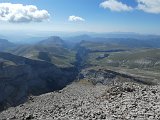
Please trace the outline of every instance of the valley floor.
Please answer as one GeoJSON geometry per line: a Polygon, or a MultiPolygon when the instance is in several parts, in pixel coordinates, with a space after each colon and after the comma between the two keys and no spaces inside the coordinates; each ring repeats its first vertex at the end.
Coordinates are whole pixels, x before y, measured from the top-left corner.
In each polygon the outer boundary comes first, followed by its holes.
{"type": "Polygon", "coordinates": [[[89,83],[81,82],[75,82],[68,86],[62,90],[50,93],[35,97],[30,97],[29,101],[23,104],[16,107],[9,108],[9,109],[0,113],[0,120],[5,120],[9,119],[14,120],[32,120],[30,119],[37,120],[102,120],[100,119],[109,120],[133,120],[131,119],[140,120],[160,120],[160,86],[148,86],[130,82],[126,82],[118,85],[113,86],[95,85],[95,86],[89,83]]]}

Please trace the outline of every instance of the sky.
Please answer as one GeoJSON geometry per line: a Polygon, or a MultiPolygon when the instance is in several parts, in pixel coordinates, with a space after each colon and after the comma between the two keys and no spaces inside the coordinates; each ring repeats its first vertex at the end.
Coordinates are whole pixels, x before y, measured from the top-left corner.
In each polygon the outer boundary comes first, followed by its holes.
{"type": "Polygon", "coordinates": [[[52,31],[75,32],[82,31],[91,32],[99,32],[97,33],[106,32],[132,32],[146,34],[156,34],[160,35],[160,0],[0,0],[0,32],[15,31],[24,30],[31,31],[52,31]]]}

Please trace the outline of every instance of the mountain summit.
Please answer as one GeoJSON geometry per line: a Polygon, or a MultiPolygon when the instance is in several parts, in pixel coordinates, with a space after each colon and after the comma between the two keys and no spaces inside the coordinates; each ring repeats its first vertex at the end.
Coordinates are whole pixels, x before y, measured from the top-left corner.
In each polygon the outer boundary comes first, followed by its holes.
{"type": "Polygon", "coordinates": [[[52,47],[53,46],[64,46],[64,42],[60,37],[56,36],[52,36],[48,38],[48,39],[40,41],[38,44],[44,46],[52,47]]]}

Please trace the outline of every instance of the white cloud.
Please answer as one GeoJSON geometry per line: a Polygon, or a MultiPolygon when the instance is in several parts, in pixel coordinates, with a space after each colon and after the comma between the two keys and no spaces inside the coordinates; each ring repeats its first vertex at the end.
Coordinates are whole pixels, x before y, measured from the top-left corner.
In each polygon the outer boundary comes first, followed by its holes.
{"type": "Polygon", "coordinates": [[[133,10],[133,8],[127,5],[122,3],[123,2],[119,2],[118,0],[107,0],[103,2],[99,5],[105,9],[110,9],[111,11],[115,11],[119,12],[124,11],[129,11],[133,10]]]}
{"type": "Polygon", "coordinates": [[[68,21],[76,21],[74,22],[81,21],[85,21],[85,19],[81,17],[72,15],[73,16],[69,16],[68,21]]]}
{"type": "Polygon", "coordinates": [[[143,10],[144,12],[151,13],[159,14],[160,12],[160,0],[137,0],[138,4],[137,8],[140,10],[143,10]]]}
{"type": "Polygon", "coordinates": [[[0,19],[1,21],[5,21],[13,23],[28,22],[43,22],[41,21],[49,19],[50,13],[49,15],[48,11],[44,10],[39,10],[36,6],[32,5],[24,5],[20,4],[4,3],[0,3],[0,19]]]}

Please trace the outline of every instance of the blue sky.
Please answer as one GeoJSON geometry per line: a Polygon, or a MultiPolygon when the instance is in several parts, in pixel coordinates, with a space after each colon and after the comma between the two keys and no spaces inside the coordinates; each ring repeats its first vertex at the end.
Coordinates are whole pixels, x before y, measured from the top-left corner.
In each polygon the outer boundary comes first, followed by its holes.
{"type": "MultiPolygon", "coordinates": [[[[160,0],[154,0],[151,2],[149,2],[153,0],[0,0],[0,4],[3,3],[10,3],[9,8],[13,8],[10,6],[17,4],[21,4],[24,6],[28,5],[32,5],[36,6],[39,11],[44,10],[48,13],[42,13],[43,17],[32,16],[32,19],[19,19],[19,17],[14,20],[8,17],[8,16],[0,21],[0,31],[6,30],[4,31],[11,30],[27,30],[34,31],[32,30],[51,31],[67,31],[73,32],[77,31],[100,32],[132,32],[150,34],[160,34],[160,0]]],[[[2,7],[0,7],[0,10],[2,10],[2,7]]]]}

